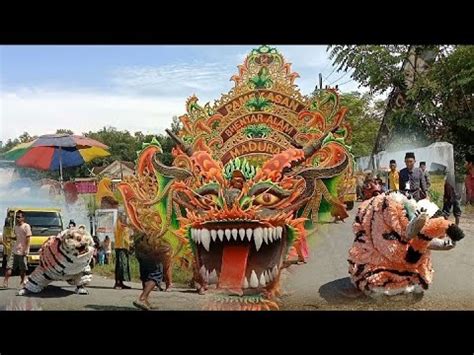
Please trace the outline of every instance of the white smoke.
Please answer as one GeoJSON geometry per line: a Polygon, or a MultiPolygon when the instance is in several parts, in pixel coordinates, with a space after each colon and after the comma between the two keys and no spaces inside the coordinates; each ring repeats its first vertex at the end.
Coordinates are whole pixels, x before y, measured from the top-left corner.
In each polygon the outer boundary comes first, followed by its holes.
{"type": "Polygon", "coordinates": [[[64,227],[67,227],[69,220],[73,219],[77,225],[84,224],[89,230],[89,221],[87,203],[79,194],[79,200],[73,205],[67,205],[63,194],[53,197],[49,196],[49,188],[42,188],[33,181],[29,179],[20,179],[14,176],[14,168],[8,167],[0,167],[0,222],[2,226],[6,216],[7,209],[12,207],[27,208],[35,207],[40,208],[60,208],[62,216],[64,227]]]}

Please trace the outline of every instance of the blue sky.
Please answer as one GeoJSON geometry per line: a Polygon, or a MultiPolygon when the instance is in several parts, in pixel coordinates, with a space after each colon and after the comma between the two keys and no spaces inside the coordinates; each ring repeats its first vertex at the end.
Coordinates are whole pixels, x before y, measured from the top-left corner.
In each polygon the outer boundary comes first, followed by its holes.
{"type": "MultiPolygon", "coordinates": [[[[15,138],[26,130],[31,134],[53,133],[57,128],[68,128],[79,134],[91,130],[96,130],[108,125],[134,132],[140,130],[145,133],[161,133],[170,123],[173,115],[182,115],[185,111],[186,97],[196,94],[202,103],[216,99],[233,86],[229,78],[237,72],[237,67],[254,46],[151,46],[0,46],[0,140],[5,141],[9,138],[15,138]]],[[[329,61],[325,46],[276,46],[301,76],[296,82],[304,95],[310,93],[318,81],[318,73],[323,73],[324,84],[341,84],[340,89],[344,92],[358,90],[358,83],[350,79],[350,73],[336,72],[329,61]]]]}

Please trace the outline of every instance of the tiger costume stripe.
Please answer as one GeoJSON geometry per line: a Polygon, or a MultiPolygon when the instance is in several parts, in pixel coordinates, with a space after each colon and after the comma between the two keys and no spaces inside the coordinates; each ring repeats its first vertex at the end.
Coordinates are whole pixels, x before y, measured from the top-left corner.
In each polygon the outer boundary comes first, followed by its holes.
{"type": "Polygon", "coordinates": [[[427,200],[417,202],[413,199],[409,199],[400,193],[392,193],[377,196],[365,201],[360,206],[353,227],[355,238],[349,253],[349,271],[352,283],[360,290],[371,296],[383,294],[388,296],[404,293],[421,293],[428,288],[433,276],[430,249],[443,249],[440,245],[448,245],[463,238],[464,234],[455,224],[438,216],[442,215],[437,206],[427,200]]]}
{"type": "Polygon", "coordinates": [[[94,243],[92,237],[86,232],[85,227],[81,225],[79,228],[74,228],[68,229],[62,232],[57,236],[50,237],[42,246],[40,253],[40,263],[29,277],[25,286],[18,294],[22,295],[28,292],[39,293],[51,282],[60,280],[67,281],[69,284],[77,286],[77,293],[84,294],[88,293],[83,287],[92,280],[91,269],[89,265],[94,253],[94,243]]]}

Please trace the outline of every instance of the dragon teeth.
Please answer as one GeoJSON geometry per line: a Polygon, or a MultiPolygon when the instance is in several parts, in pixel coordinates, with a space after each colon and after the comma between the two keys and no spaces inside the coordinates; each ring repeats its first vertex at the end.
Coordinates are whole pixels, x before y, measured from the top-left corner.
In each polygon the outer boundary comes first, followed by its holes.
{"type": "Polygon", "coordinates": [[[202,265],[199,272],[203,279],[206,279],[207,271],[204,265],[202,265]]]}
{"type": "Polygon", "coordinates": [[[263,234],[262,236],[265,243],[266,244],[268,244],[269,243],[268,238],[268,230],[267,228],[263,228],[263,234]]]}
{"type": "Polygon", "coordinates": [[[257,276],[255,272],[255,270],[252,270],[250,278],[250,287],[255,288],[257,288],[259,284],[259,282],[257,276]]]}
{"type": "Polygon", "coordinates": [[[224,231],[220,229],[217,231],[217,232],[219,240],[222,242],[223,240],[224,235],[224,231]]]}
{"type": "Polygon", "coordinates": [[[282,233],[283,229],[281,226],[278,226],[276,229],[276,231],[278,239],[280,239],[282,237],[282,233]]]}
{"type": "Polygon", "coordinates": [[[267,228],[268,236],[269,243],[272,243],[273,241],[273,237],[274,233],[273,228],[267,228]]]}
{"type": "Polygon", "coordinates": [[[257,252],[260,248],[262,244],[263,240],[263,229],[261,228],[256,228],[254,231],[254,241],[257,252]]]}
{"type": "Polygon", "coordinates": [[[269,273],[270,272],[266,271],[264,273],[265,282],[268,284],[270,282],[270,278],[269,273]]]}
{"type": "Polygon", "coordinates": [[[253,230],[251,228],[247,228],[249,229],[246,229],[246,235],[249,242],[250,242],[252,236],[253,230]]]}
{"type": "Polygon", "coordinates": [[[260,286],[266,286],[266,282],[264,273],[262,272],[260,276],[259,282],[260,286]]]}
{"type": "Polygon", "coordinates": [[[213,269],[213,270],[209,275],[209,283],[212,284],[217,284],[218,280],[218,278],[217,273],[215,269],[213,269]]]}
{"type": "Polygon", "coordinates": [[[274,266],[272,270],[272,274],[273,278],[276,278],[278,274],[278,270],[277,266],[274,266]]]}
{"type": "Polygon", "coordinates": [[[245,289],[249,288],[249,283],[246,276],[245,278],[244,276],[243,287],[245,289]]]}
{"type": "Polygon", "coordinates": [[[229,242],[233,240],[235,241],[239,241],[239,236],[241,242],[251,242],[253,237],[256,250],[259,251],[264,242],[267,245],[277,241],[283,237],[284,233],[283,227],[280,226],[276,227],[267,227],[269,228],[257,227],[255,229],[249,228],[244,228],[236,229],[238,228],[226,229],[210,229],[202,228],[204,229],[191,228],[190,234],[193,241],[197,244],[201,244],[209,252],[211,242],[216,242],[218,241],[223,242],[227,240],[229,242]]]}
{"type": "Polygon", "coordinates": [[[201,241],[205,249],[209,252],[210,248],[210,231],[206,229],[202,229],[204,230],[201,230],[201,241]]]}

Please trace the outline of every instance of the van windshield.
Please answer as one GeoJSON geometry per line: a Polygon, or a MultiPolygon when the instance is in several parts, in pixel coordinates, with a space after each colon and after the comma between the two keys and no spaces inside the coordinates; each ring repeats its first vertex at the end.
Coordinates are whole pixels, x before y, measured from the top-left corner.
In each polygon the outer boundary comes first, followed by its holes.
{"type": "Polygon", "coordinates": [[[62,222],[60,214],[57,212],[49,212],[29,211],[25,211],[25,220],[31,227],[33,236],[49,236],[54,235],[62,231],[62,222]]]}

